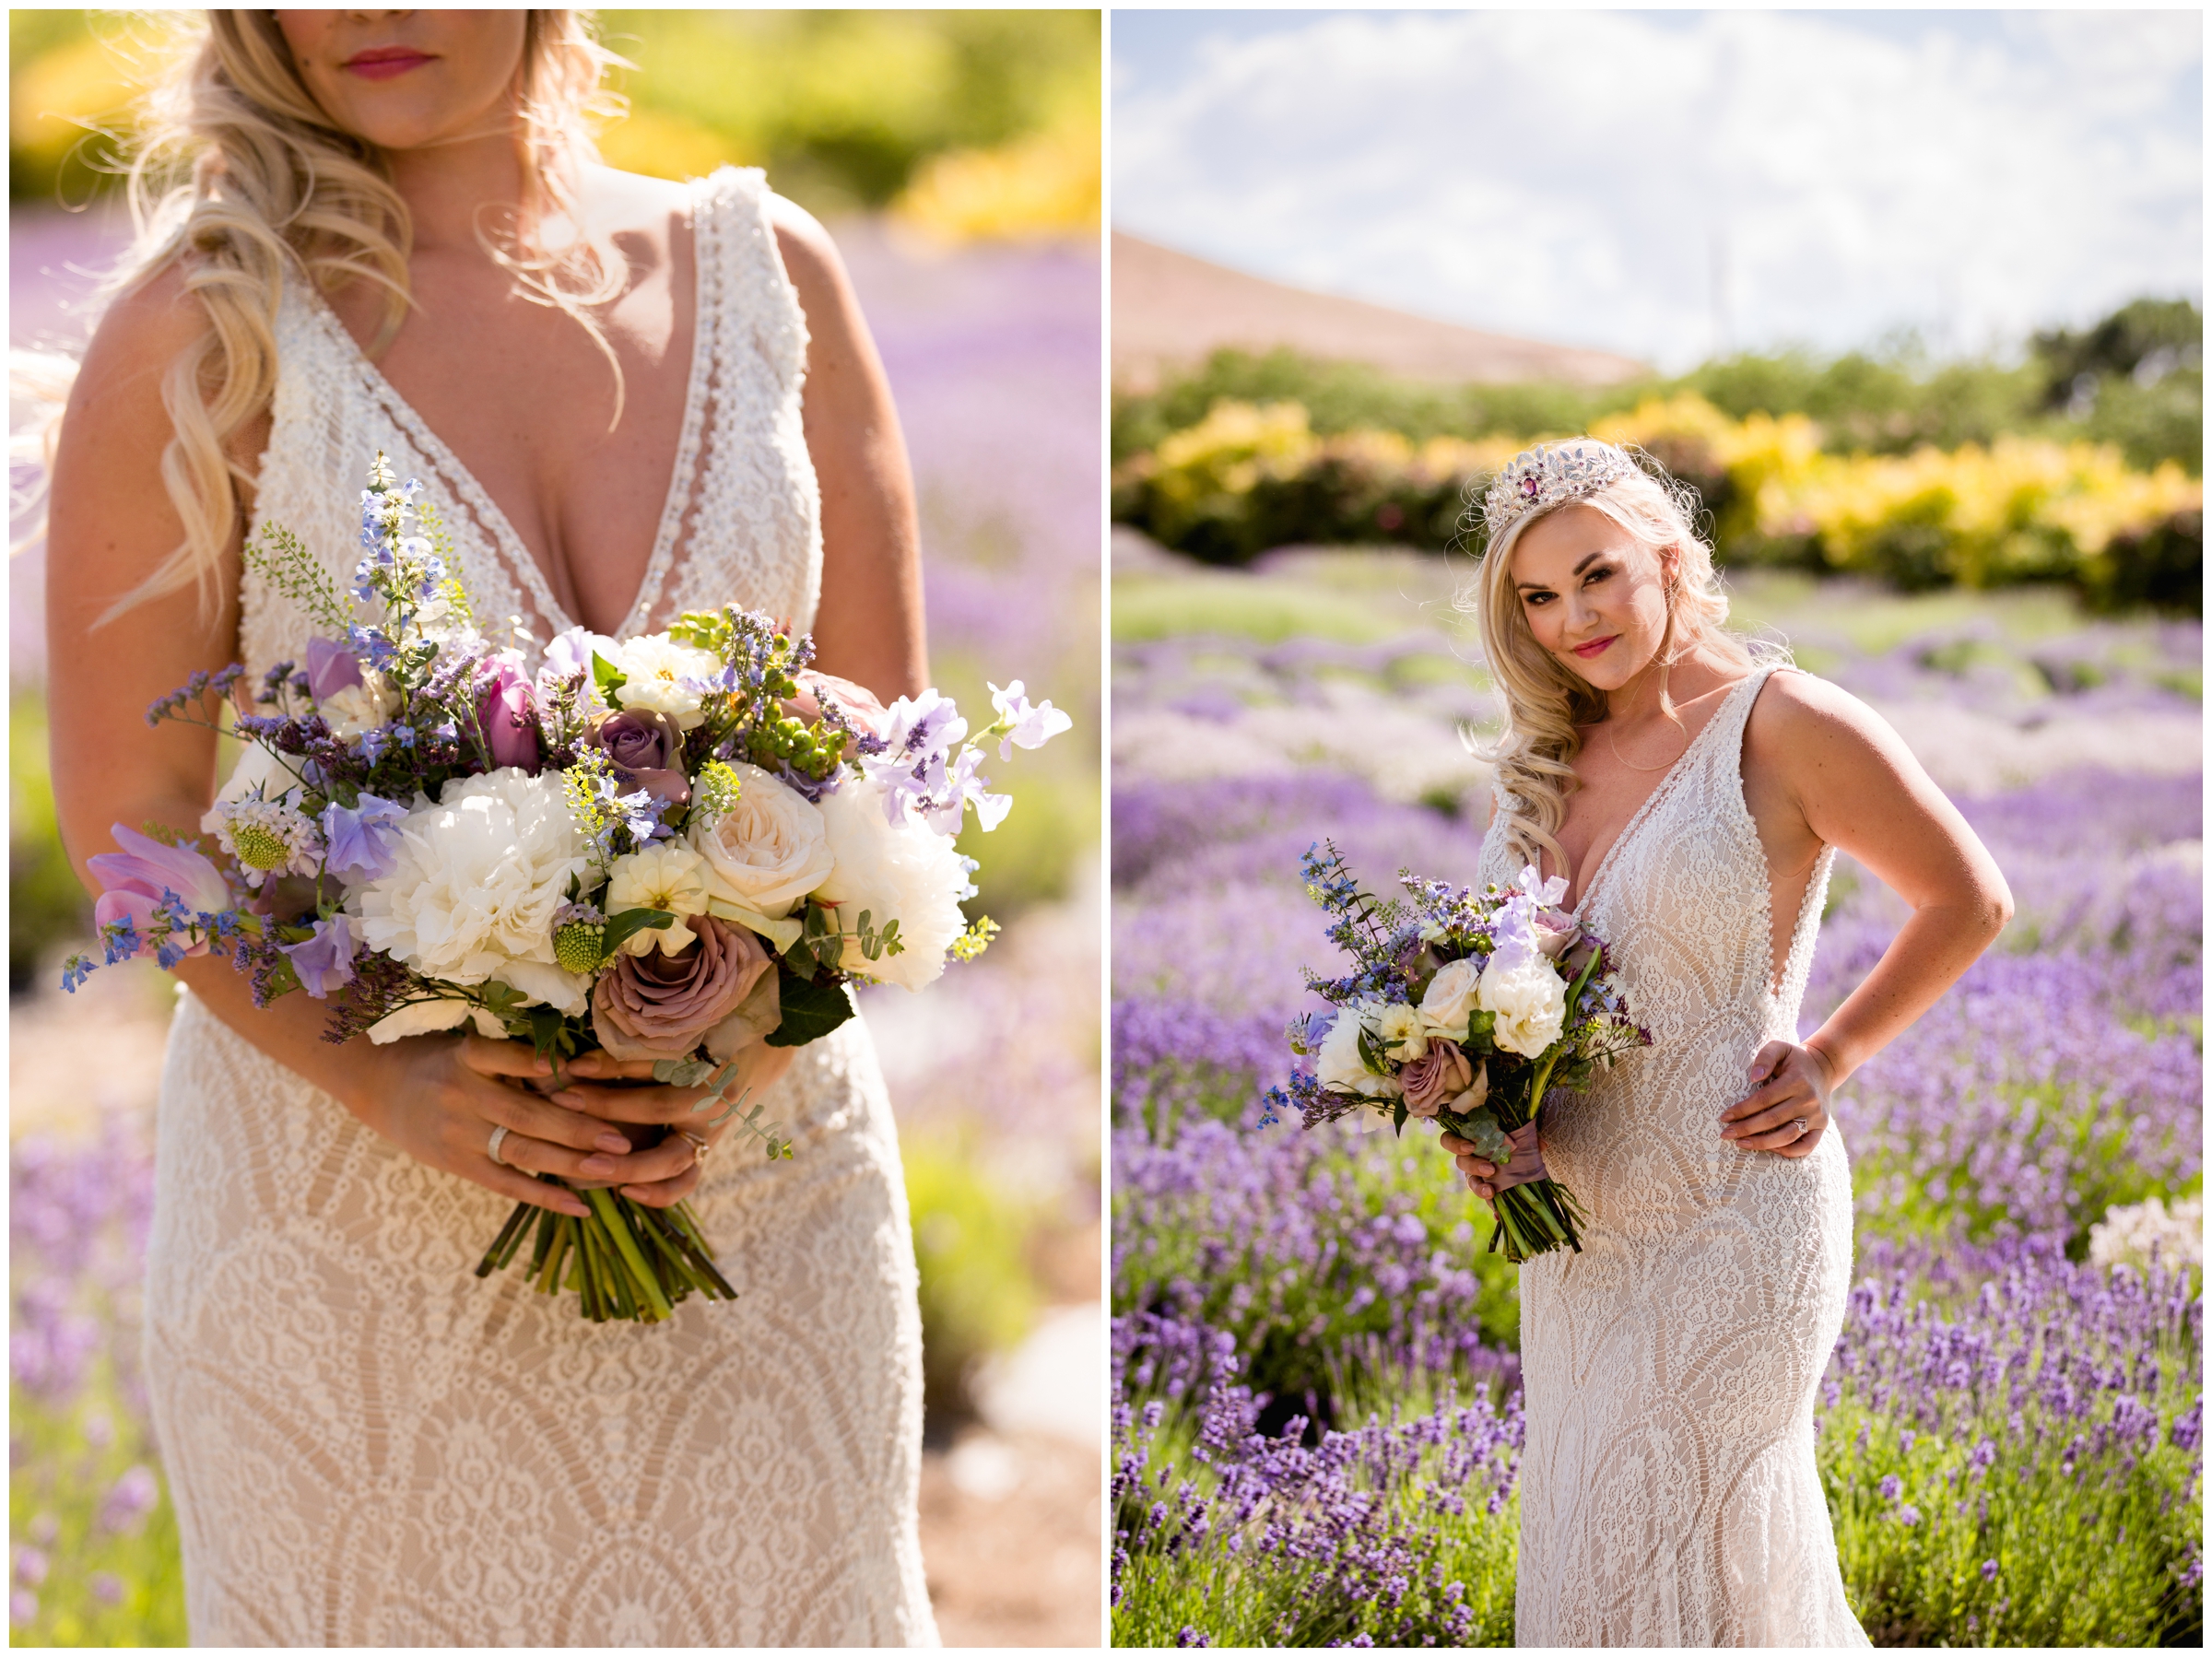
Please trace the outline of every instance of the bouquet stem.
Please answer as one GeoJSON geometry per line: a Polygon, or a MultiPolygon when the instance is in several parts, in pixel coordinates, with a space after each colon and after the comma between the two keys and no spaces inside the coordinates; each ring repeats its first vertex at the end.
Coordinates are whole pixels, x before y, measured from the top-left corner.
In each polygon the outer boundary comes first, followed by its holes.
{"type": "MultiPolygon", "coordinates": [[[[712,1299],[735,1299],[737,1292],[717,1267],[688,1203],[660,1210],[602,1187],[576,1191],[593,1211],[580,1219],[527,1203],[518,1204],[475,1270],[479,1278],[512,1266],[526,1239],[535,1236],[524,1275],[536,1293],[554,1295],[571,1288],[577,1293],[580,1315],[589,1321],[661,1322],[695,1291],[712,1299]]],[[[554,1176],[541,1175],[547,1182],[565,1185],[554,1176]]]]}
{"type": "MultiPolygon", "coordinates": [[[[1577,1222],[1587,1216],[1568,1189],[1547,1177],[1503,1190],[1492,1201],[1495,1224],[1487,1250],[1495,1252],[1502,1244],[1507,1260],[1513,1265],[1564,1246],[1579,1253],[1581,1249],[1577,1222]]],[[[1497,1126],[1510,1135],[1534,1121],[1552,1064],[1548,1058],[1535,1071],[1525,1098],[1493,1091],[1483,1110],[1495,1118],[1497,1126]]],[[[1439,1112],[1439,1122],[1444,1129],[1472,1142],[1477,1138],[1476,1118],[1446,1110],[1439,1112]]]]}

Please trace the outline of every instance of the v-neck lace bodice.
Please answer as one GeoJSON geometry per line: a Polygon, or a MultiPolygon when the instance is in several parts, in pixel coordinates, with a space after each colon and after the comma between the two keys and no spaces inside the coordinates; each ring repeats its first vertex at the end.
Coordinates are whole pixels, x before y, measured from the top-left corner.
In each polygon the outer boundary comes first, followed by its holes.
{"type": "MultiPolygon", "coordinates": [[[[1610,947],[1631,1015],[1653,1038],[1581,1095],[1554,1094],[1541,1116],[1545,1162],[1589,1209],[1583,1252],[1541,1255],[1520,1275],[1527,1437],[1522,1465],[1517,1630],[1521,1645],[1865,1645],[1845,1598],[1813,1450],[1813,1396],[1841,1329],[1851,1263],[1852,1199],[1844,1146],[1833,1128],[1800,1160],[1743,1150],[1719,1137],[1721,1111],[1748,1093],[1747,1066],[1767,1040],[1794,1040],[1833,852],[1823,850],[1806,887],[1778,986],[1774,981],[1770,866],[1741,784],[1743,731],[1760,689],[1781,664],[1764,663],[1735,687],[1606,853],[1581,901],[1581,917],[1610,947]]],[[[1509,886],[1520,868],[1502,834],[1488,836],[1478,878],[1509,886]]]]}
{"type": "MultiPolygon", "coordinates": [[[[807,337],[803,315],[776,249],[761,173],[728,168],[691,186],[697,311],[684,417],[654,545],[619,637],[657,629],[683,610],[739,602],[806,629],[811,626],[820,582],[818,498],[800,410],[807,337]]],[[[484,631],[505,640],[512,626],[532,664],[548,639],[573,625],[525,544],[477,480],[364,354],[324,300],[298,278],[288,280],[276,321],[279,368],[271,438],[257,483],[253,524],[281,523],[315,553],[343,590],[358,559],[358,492],[371,457],[383,451],[400,477],[418,476],[454,535],[463,578],[484,631]]],[[[252,675],[300,653],[313,629],[294,603],[249,569],[241,580],[241,652],[252,675]]]]}

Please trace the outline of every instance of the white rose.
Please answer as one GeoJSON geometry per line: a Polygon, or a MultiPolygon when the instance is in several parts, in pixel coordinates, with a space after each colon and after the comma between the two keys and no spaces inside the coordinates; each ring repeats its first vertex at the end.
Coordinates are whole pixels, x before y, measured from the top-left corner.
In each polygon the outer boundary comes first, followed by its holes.
{"type": "Polygon", "coordinates": [[[854,934],[864,910],[877,932],[896,918],[903,952],[867,960],[855,938],[848,937],[841,966],[846,971],[915,991],[942,974],[947,949],[966,928],[959,903],[973,890],[953,840],[915,822],[895,827],[886,822],[882,785],[847,774],[840,790],[824,797],[818,807],[835,867],[813,890],[832,904],[843,931],[854,934]]]}
{"type": "Polygon", "coordinates": [[[1470,1015],[1477,1005],[1478,970],[1473,961],[1463,959],[1445,964],[1431,980],[1418,1006],[1427,1033],[1460,1040],[1465,1036],[1470,1015]]]}
{"type": "Polygon", "coordinates": [[[1396,1098],[1402,1091],[1402,1085],[1394,1077],[1377,1075],[1367,1068],[1359,1052],[1359,1038],[1364,1016],[1373,1016],[1385,1010],[1381,1004],[1367,1002],[1341,1008],[1316,1057],[1315,1075],[1322,1087],[1332,1091],[1355,1094],[1372,1099],[1396,1098]]]}
{"type": "MultiPolygon", "coordinates": [[[[276,754],[257,743],[247,743],[231,775],[216,795],[217,806],[253,798],[285,805],[293,804],[301,785],[296,773],[276,754]]],[[[213,807],[202,818],[203,830],[215,833],[222,814],[213,807]]]]}
{"type": "Polygon", "coordinates": [[[696,851],[677,840],[651,844],[617,861],[611,867],[603,909],[610,916],[633,909],[657,910],[678,917],[669,927],[633,934],[621,946],[624,953],[641,957],[658,944],[665,955],[678,955],[694,941],[683,917],[705,913],[708,909],[707,863],[696,851]]]}
{"type": "Polygon", "coordinates": [[[741,920],[724,910],[747,910],[769,918],[783,918],[830,873],[834,864],[820,810],[796,791],[760,767],[739,761],[732,766],[742,783],[736,803],[716,823],[695,825],[688,833],[689,843],[706,860],[709,912],[741,920]]]}
{"type": "Polygon", "coordinates": [[[1493,1038],[1498,1046],[1533,1059],[1540,1056],[1562,1033],[1566,1010],[1566,986],[1547,961],[1541,958],[1510,963],[1495,957],[1479,980],[1477,999],[1481,1007],[1496,1016],[1493,1038]]]}
{"type": "Polygon", "coordinates": [[[498,979],[565,1012],[582,1011],[590,982],[559,969],[552,946],[553,914],[564,903],[571,880],[588,872],[589,864],[557,773],[535,779],[515,767],[447,782],[440,805],[422,800],[402,823],[395,866],[387,876],[355,889],[347,899],[366,943],[429,978],[468,986],[498,979]]]}
{"type": "Polygon", "coordinates": [[[614,663],[626,677],[617,695],[624,708],[657,711],[673,717],[681,728],[688,730],[701,723],[701,694],[685,686],[684,681],[708,679],[720,673],[723,664],[709,652],[674,642],[664,634],[637,637],[623,643],[614,663]]]}
{"type": "Polygon", "coordinates": [[[317,709],[338,738],[348,740],[386,724],[403,705],[401,696],[382,673],[373,667],[362,666],[362,684],[345,687],[317,700],[317,709]]]}

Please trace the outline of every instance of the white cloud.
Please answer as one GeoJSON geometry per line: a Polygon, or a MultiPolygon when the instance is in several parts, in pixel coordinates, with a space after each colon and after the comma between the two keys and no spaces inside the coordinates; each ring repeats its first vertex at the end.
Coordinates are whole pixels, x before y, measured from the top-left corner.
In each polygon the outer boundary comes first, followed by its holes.
{"type": "Polygon", "coordinates": [[[1522,11],[1478,14],[1325,14],[1271,32],[1196,39],[1171,76],[1116,63],[1113,147],[1116,226],[1244,269],[1500,331],[1624,350],[1677,368],[1712,347],[1714,241],[1724,243],[1730,333],[1737,345],[1854,347],[1907,323],[1955,351],[1977,350],[2056,321],[2082,322],[2140,292],[2202,292],[2201,22],[2196,13],[2011,14],[1961,32],[1934,19],[1877,28],[1818,13],[1724,12],[1689,18],[1522,11]]]}

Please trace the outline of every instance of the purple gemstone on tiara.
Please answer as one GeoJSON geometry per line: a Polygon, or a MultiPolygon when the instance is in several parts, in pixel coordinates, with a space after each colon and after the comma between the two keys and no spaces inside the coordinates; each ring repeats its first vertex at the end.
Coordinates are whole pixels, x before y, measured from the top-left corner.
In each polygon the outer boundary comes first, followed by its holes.
{"type": "Polygon", "coordinates": [[[1537,478],[1532,474],[1523,477],[1520,484],[1520,492],[1524,499],[1536,499],[1540,491],[1540,488],[1537,478]]]}

